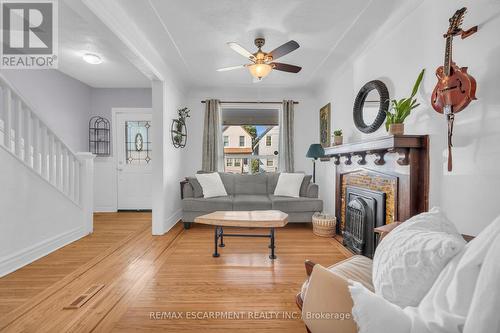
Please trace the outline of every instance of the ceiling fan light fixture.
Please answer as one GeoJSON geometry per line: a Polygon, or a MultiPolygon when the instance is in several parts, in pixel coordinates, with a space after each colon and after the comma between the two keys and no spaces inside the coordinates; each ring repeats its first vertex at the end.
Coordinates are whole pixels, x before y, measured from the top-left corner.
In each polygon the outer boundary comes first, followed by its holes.
{"type": "Polygon", "coordinates": [[[273,67],[272,66],[268,64],[263,63],[261,64],[253,64],[248,66],[249,71],[252,76],[260,80],[261,79],[267,76],[271,71],[273,67]]]}

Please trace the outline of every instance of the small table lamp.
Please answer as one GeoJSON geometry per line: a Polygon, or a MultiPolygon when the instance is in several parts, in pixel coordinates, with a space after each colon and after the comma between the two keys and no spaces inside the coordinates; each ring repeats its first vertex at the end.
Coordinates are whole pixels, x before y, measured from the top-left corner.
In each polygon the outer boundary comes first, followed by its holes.
{"type": "Polygon", "coordinates": [[[325,157],[324,156],[324,150],[321,144],[311,144],[306,155],[306,157],[314,159],[313,160],[313,183],[315,183],[315,162],[317,158],[325,157]]]}

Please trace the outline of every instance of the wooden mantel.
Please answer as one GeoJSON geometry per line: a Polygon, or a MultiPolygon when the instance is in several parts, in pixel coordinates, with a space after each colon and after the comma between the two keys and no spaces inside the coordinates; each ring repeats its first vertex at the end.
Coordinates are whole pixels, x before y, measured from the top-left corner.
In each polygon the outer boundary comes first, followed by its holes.
{"type": "Polygon", "coordinates": [[[351,156],[359,156],[358,165],[366,165],[366,154],[376,154],[375,165],[385,165],[384,154],[393,152],[399,154],[398,164],[403,165],[409,165],[410,150],[419,149],[427,150],[428,140],[428,135],[395,135],[393,136],[386,136],[368,139],[357,142],[344,144],[325,148],[325,156],[333,158],[336,165],[340,165],[341,157],[345,156],[344,163],[348,165],[352,164],[351,156]]]}

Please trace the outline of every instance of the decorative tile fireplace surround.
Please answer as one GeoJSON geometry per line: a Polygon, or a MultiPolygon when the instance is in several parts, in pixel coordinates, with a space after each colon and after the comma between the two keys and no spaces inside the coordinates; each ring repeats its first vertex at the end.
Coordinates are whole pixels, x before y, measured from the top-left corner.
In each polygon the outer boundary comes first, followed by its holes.
{"type": "Polygon", "coordinates": [[[334,160],[336,180],[335,184],[336,190],[335,202],[336,216],[338,221],[337,230],[337,238],[355,253],[363,254],[371,257],[374,251],[375,243],[374,227],[398,221],[402,222],[415,215],[428,209],[429,171],[428,136],[406,135],[399,136],[387,136],[326,148],[324,154],[334,160]]]}

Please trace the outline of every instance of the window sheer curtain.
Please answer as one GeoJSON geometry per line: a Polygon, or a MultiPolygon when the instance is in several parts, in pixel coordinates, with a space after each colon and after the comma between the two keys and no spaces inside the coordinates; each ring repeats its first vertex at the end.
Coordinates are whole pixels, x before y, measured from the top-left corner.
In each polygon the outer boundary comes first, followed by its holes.
{"type": "Polygon", "coordinates": [[[282,172],[294,172],[294,100],[284,100],[282,105],[280,117],[280,137],[281,135],[280,144],[280,161],[279,165],[282,172]]]}
{"type": "Polygon", "coordinates": [[[205,111],[204,122],[203,141],[202,164],[202,170],[210,172],[223,171],[223,145],[220,101],[216,99],[209,99],[205,101],[205,111]]]}

